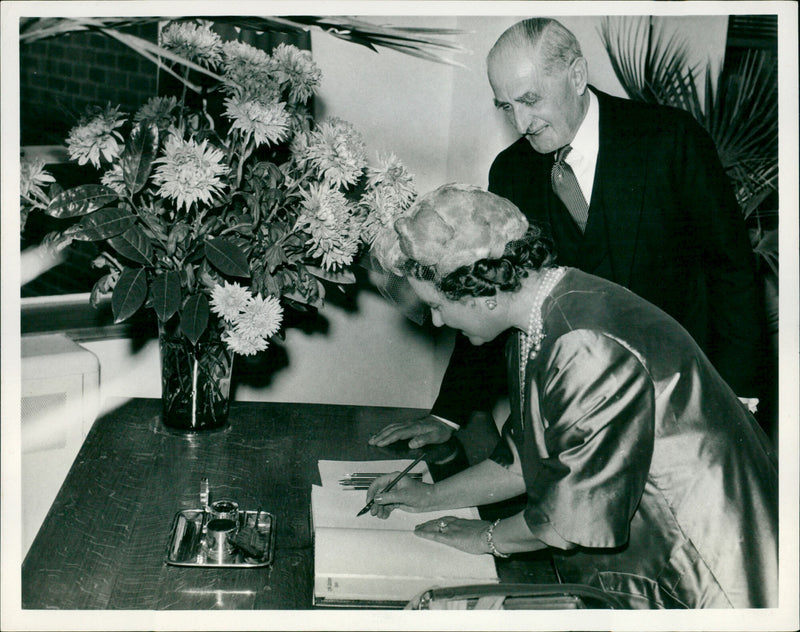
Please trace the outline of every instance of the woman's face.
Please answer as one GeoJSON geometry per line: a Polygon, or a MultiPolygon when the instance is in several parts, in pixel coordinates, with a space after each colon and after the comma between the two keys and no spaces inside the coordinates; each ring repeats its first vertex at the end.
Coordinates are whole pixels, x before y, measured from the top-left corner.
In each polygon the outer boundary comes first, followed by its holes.
{"type": "Polygon", "coordinates": [[[419,298],[423,302],[430,308],[433,324],[438,327],[445,325],[462,332],[470,341],[474,345],[480,345],[492,340],[509,327],[508,323],[504,320],[500,306],[491,311],[486,305],[486,298],[466,297],[460,300],[454,301],[447,298],[431,283],[409,278],[410,285],[419,298]]]}

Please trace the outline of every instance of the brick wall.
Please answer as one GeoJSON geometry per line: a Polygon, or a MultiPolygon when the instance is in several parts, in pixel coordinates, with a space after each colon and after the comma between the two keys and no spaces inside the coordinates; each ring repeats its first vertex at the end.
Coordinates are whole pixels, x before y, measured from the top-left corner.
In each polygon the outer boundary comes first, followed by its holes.
{"type": "MultiPolygon", "coordinates": [[[[21,140],[23,145],[62,144],[67,133],[89,105],[119,104],[125,112],[133,112],[149,97],[157,94],[157,68],[154,64],[116,40],[96,33],[77,32],[71,34],[20,45],[20,88],[21,140]]],[[[128,33],[156,42],[157,37],[157,24],[153,23],[125,29],[128,33]]]]}

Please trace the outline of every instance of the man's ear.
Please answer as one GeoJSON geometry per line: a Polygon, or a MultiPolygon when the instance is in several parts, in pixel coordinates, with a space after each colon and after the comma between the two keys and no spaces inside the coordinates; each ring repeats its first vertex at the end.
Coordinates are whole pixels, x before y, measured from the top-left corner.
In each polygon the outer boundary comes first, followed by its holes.
{"type": "Polygon", "coordinates": [[[584,57],[579,57],[572,61],[569,71],[569,77],[577,95],[582,96],[585,92],[588,85],[588,63],[584,57]]]}

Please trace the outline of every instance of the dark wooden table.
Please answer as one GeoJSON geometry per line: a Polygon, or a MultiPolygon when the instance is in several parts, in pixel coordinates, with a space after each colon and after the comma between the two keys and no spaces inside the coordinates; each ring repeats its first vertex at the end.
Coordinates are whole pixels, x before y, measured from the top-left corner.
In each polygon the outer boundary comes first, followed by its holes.
{"type": "MultiPolygon", "coordinates": [[[[306,404],[232,403],[229,424],[224,430],[202,435],[178,435],[161,426],[159,399],[133,399],[98,420],[87,438],[24,561],[21,581],[23,609],[304,609],[312,606],[313,546],[309,518],[311,484],[319,484],[318,459],[369,460],[403,457],[397,453],[368,446],[367,438],[391,420],[415,418],[422,411],[411,409],[306,404]],[[185,568],[165,565],[164,554],[172,519],[177,511],[199,507],[200,479],[208,477],[213,499],[232,498],[244,509],[263,509],[278,517],[274,562],[270,568],[242,569],[185,568]]],[[[535,556],[498,560],[498,571],[502,581],[553,582],[546,559],[535,556]]]]}

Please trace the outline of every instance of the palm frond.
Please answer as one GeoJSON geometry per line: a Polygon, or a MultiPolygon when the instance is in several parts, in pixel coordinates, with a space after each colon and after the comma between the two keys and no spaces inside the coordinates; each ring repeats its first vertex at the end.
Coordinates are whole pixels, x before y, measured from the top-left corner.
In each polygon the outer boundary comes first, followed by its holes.
{"type": "Polygon", "coordinates": [[[762,256],[770,268],[773,274],[777,277],[779,273],[779,236],[777,228],[764,231],[760,231],[757,236],[757,240],[754,248],[754,252],[762,256]]]}
{"type": "Polygon", "coordinates": [[[771,58],[761,51],[750,51],[738,64],[722,71],[718,79],[716,93],[708,80],[706,88],[706,115],[703,123],[715,142],[723,164],[727,168],[732,168],[739,164],[746,165],[748,161],[758,157],[773,156],[777,162],[778,122],[777,69],[771,58]]]}
{"type": "Polygon", "coordinates": [[[648,48],[647,43],[649,24],[648,18],[641,18],[624,21],[606,16],[600,27],[599,34],[607,52],[614,71],[629,98],[647,102],[650,96],[645,86],[646,80],[644,68],[648,48]]]}
{"type": "Polygon", "coordinates": [[[600,36],[608,53],[613,69],[630,99],[669,105],[688,111],[708,132],[715,144],[722,164],[730,178],[743,217],[756,224],[758,235],[753,249],[764,258],[772,269],[777,271],[777,242],[773,235],[764,233],[761,224],[764,218],[770,217],[777,211],[763,206],[777,189],[778,177],[778,161],[777,154],[778,132],[777,65],[774,58],[762,51],[751,51],[737,63],[724,65],[715,82],[708,64],[705,70],[704,98],[701,106],[696,80],[698,70],[689,66],[686,44],[674,36],[667,38],[654,22],[657,18],[605,18],[600,29],[600,36]]]}
{"type": "Polygon", "coordinates": [[[674,106],[695,113],[701,113],[700,103],[694,80],[696,70],[688,65],[688,49],[686,41],[673,34],[668,37],[658,23],[654,24],[652,18],[645,16],[628,19],[606,17],[600,26],[600,37],[609,56],[613,69],[629,98],[646,102],[674,106]]]}
{"type": "MultiPolygon", "coordinates": [[[[441,38],[445,36],[454,36],[464,32],[456,29],[408,27],[380,25],[350,17],[300,16],[283,17],[279,16],[213,16],[200,18],[258,32],[302,32],[314,28],[339,39],[364,46],[376,52],[380,47],[439,63],[456,66],[463,65],[441,54],[442,50],[462,53],[467,51],[462,47],[441,38]]],[[[133,17],[21,18],[19,41],[23,44],[82,31],[93,31],[116,39],[165,70],[170,71],[162,62],[161,57],[216,78],[214,73],[141,38],[122,32],[127,27],[174,19],[168,16],[140,16],[133,17]]],[[[198,91],[198,87],[182,77],[178,77],[188,88],[198,91]]]]}

